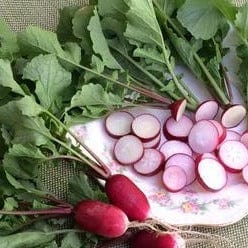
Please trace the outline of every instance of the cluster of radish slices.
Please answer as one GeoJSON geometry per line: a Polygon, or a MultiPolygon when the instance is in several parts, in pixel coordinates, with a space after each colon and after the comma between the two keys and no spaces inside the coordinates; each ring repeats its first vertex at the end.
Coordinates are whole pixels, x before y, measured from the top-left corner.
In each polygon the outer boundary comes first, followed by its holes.
{"type": "Polygon", "coordinates": [[[163,124],[154,115],[145,113],[135,117],[130,113],[126,111],[121,111],[112,113],[105,119],[105,127],[108,134],[117,139],[113,151],[114,158],[122,165],[131,165],[136,172],[145,176],[152,176],[163,170],[162,176],[162,180],[166,189],[171,192],[177,192],[181,190],[186,186],[191,184],[196,180],[206,189],[212,191],[217,191],[222,189],[226,185],[228,177],[228,172],[235,173],[242,173],[244,181],[248,183],[248,131],[240,134],[231,129],[237,126],[246,117],[246,109],[240,104],[230,106],[224,110],[220,108],[218,103],[212,99],[204,102],[199,106],[194,115],[190,117],[185,114],[186,100],[180,100],[170,105],[171,114],[163,124]],[[160,144],[162,134],[166,139],[165,143],[160,144]]]}

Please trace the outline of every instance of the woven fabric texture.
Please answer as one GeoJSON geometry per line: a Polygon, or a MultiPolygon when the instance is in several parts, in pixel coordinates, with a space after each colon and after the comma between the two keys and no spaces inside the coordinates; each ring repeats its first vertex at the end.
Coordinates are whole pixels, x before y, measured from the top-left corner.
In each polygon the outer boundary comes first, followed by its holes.
{"type": "MultiPolygon", "coordinates": [[[[54,30],[58,22],[59,10],[65,6],[76,5],[83,5],[87,3],[87,0],[0,0],[0,14],[9,24],[14,31],[19,31],[30,25],[37,25],[50,30],[54,30]]],[[[70,177],[78,171],[65,162],[61,162],[55,167],[46,166],[42,171],[42,176],[45,186],[53,192],[59,197],[66,199],[67,197],[67,183],[70,177]]],[[[237,223],[227,227],[209,228],[194,228],[194,230],[221,235],[233,241],[235,248],[248,248],[248,217],[247,217],[237,223]]],[[[130,246],[125,243],[116,243],[112,245],[110,244],[104,247],[115,248],[127,248],[130,246]]],[[[196,248],[209,248],[214,246],[209,245],[205,244],[190,245],[189,247],[196,248]]],[[[246,2],[248,2],[247,0],[234,0],[233,2],[237,5],[241,5],[246,2]]],[[[230,246],[222,244],[224,245],[221,247],[228,247],[230,246]]]]}

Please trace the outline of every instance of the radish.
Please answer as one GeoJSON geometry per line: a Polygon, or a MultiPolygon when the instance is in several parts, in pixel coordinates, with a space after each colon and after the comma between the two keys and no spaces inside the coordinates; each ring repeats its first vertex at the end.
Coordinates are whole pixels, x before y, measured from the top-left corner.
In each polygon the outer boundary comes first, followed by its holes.
{"type": "Polygon", "coordinates": [[[219,136],[219,134],[214,124],[207,120],[201,120],[194,125],[191,130],[188,137],[188,142],[193,151],[200,154],[205,153],[211,152],[215,150],[218,144],[219,136]]]}
{"type": "Polygon", "coordinates": [[[202,159],[209,158],[214,159],[218,161],[218,159],[214,153],[205,153],[198,155],[195,159],[195,163],[198,164],[202,159]]]}
{"type": "Polygon", "coordinates": [[[218,132],[218,143],[220,144],[226,137],[227,132],[226,130],[222,125],[222,124],[215,120],[209,120],[216,128],[218,132]]]}
{"type": "Polygon", "coordinates": [[[246,166],[242,169],[242,176],[245,182],[248,184],[248,165],[246,166]]]}
{"type": "Polygon", "coordinates": [[[175,165],[180,167],[185,171],[187,179],[186,185],[188,185],[192,183],[196,178],[196,176],[195,172],[196,168],[194,159],[190,156],[186,154],[179,153],[177,154],[172,155],[174,156],[169,157],[167,161],[166,160],[165,168],[167,168],[175,165]]]}
{"type": "Polygon", "coordinates": [[[246,147],[247,149],[248,147],[248,131],[245,131],[241,136],[240,140],[246,147]]]}
{"type": "Polygon", "coordinates": [[[167,159],[171,156],[175,154],[180,153],[186,154],[190,156],[192,156],[192,151],[190,147],[185,143],[181,141],[173,140],[169,140],[171,141],[167,141],[162,144],[159,150],[164,154],[165,158],[166,159],[167,159]]]}
{"type": "Polygon", "coordinates": [[[184,141],[187,141],[187,138],[190,131],[193,125],[193,123],[191,119],[184,115],[179,119],[181,120],[177,121],[172,117],[168,118],[165,123],[163,127],[163,131],[166,138],[169,139],[176,139],[184,141]]]}
{"type": "Polygon", "coordinates": [[[74,210],[74,217],[77,224],[84,230],[90,232],[109,238],[113,238],[118,237],[124,234],[128,228],[129,221],[127,216],[122,210],[117,207],[113,205],[94,200],[86,200],[79,202],[76,206],[74,210]]]}
{"type": "Polygon", "coordinates": [[[156,174],[161,170],[165,160],[164,155],[159,151],[155,149],[146,149],[145,148],[143,157],[137,162],[133,166],[135,171],[142,175],[149,176],[155,175],[156,174]]]}
{"type": "Polygon", "coordinates": [[[120,112],[116,112],[112,113],[107,117],[105,121],[105,125],[106,129],[110,136],[115,137],[120,137],[128,134],[131,133],[131,128],[132,122],[134,118],[131,114],[125,111],[118,111],[120,112]]]}
{"type": "Polygon", "coordinates": [[[132,123],[132,129],[133,133],[141,139],[146,141],[154,138],[158,135],[159,135],[161,127],[160,121],[154,115],[148,114],[141,114],[134,119],[132,123]]]}
{"type": "Polygon", "coordinates": [[[226,142],[224,141],[233,140],[240,141],[241,137],[241,136],[238,132],[231,130],[226,130],[226,136],[222,143],[226,142]]]}
{"type": "Polygon", "coordinates": [[[123,165],[132,164],[138,161],[143,155],[144,149],[143,144],[140,139],[133,135],[128,135],[121,137],[116,143],[114,149],[114,155],[117,160],[123,165]]]}
{"type": "Polygon", "coordinates": [[[243,105],[237,104],[235,105],[233,105],[227,109],[222,113],[221,120],[222,125],[227,128],[231,128],[235,127],[242,122],[246,115],[246,109],[243,105]]]}
{"type": "Polygon", "coordinates": [[[197,166],[197,168],[198,182],[206,189],[212,191],[218,191],[220,190],[226,185],[227,181],[227,174],[224,168],[221,163],[214,159],[210,158],[201,159],[197,166]]]}
{"type": "Polygon", "coordinates": [[[218,152],[218,156],[220,160],[226,168],[229,171],[235,173],[241,172],[241,171],[248,163],[248,153],[247,149],[244,144],[243,144],[239,141],[229,140],[231,141],[226,141],[222,144],[220,146],[218,152]]]}
{"type": "Polygon", "coordinates": [[[153,232],[146,230],[141,230],[135,234],[131,241],[131,247],[134,248],[181,248],[185,248],[186,247],[186,243],[184,239],[178,234],[174,233],[161,233],[153,232]]]}
{"type": "Polygon", "coordinates": [[[183,115],[184,114],[187,103],[186,99],[182,99],[178,100],[169,105],[169,109],[170,107],[172,117],[177,121],[179,121],[183,115]]]}
{"type": "Polygon", "coordinates": [[[161,134],[159,134],[159,135],[154,138],[154,139],[144,142],[143,143],[144,148],[157,148],[161,140],[161,134]]]}
{"type": "Polygon", "coordinates": [[[214,100],[207,100],[200,104],[197,109],[195,115],[195,119],[196,121],[205,120],[210,120],[215,118],[219,110],[219,103],[214,100]]]}
{"type": "Polygon", "coordinates": [[[148,218],[150,211],[150,206],[148,201],[144,193],[127,177],[123,175],[117,174],[110,177],[107,181],[105,185],[105,190],[108,197],[111,203],[115,205],[124,211],[127,215],[130,220],[137,220],[142,221],[148,218]]]}
{"type": "Polygon", "coordinates": [[[174,165],[166,168],[165,169],[162,177],[163,183],[166,189],[171,192],[177,192],[181,190],[186,186],[187,182],[187,176],[185,172],[181,167],[174,165]]]}

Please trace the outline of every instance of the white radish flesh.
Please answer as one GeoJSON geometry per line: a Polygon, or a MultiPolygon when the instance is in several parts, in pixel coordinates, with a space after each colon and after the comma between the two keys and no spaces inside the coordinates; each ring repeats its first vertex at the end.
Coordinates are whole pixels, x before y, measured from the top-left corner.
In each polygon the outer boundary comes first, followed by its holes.
{"type": "Polygon", "coordinates": [[[163,165],[164,165],[164,160],[165,162],[164,156],[162,153],[155,149],[146,149],[145,148],[143,157],[137,162],[133,166],[135,171],[142,175],[149,176],[155,175],[156,174],[161,170],[163,165]]]}
{"type": "Polygon", "coordinates": [[[209,120],[214,119],[218,112],[219,108],[219,104],[214,100],[209,100],[200,104],[196,111],[195,115],[195,119],[196,121],[205,120],[209,120]]]}
{"type": "Polygon", "coordinates": [[[131,131],[131,127],[134,117],[129,113],[125,111],[118,111],[120,112],[115,112],[111,114],[106,118],[105,125],[107,131],[111,136],[116,137],[120,137],[129,134],[131,131]]]}
{"type": "Polygon", "coordinates": [[[173,118],[177,121],[179,121],[183,115],[184,114],[187,103],[186,99],[181,99],[179,100],[178,100],[172,103],[169,107],[171,110],[171,114],[173,118]]]}
{"type": "Polygon", "coordinates": [[[248,165],[244,167],[242,171],[242,176],[245,182],[248,184],[248,165]]]}
{"type": "Polygon", "coordinates": [[[198,180],[201,185],[206,189],[212,191],[218,191],[220,190],[226,185],[227,181],[227,174],[224,168],[221,163],[214,159],[209,158],[205,158],[200,161],[197,166],[197,170],[198,180]]]}
{"type": "Polygon", "coordinates": [[[117,160],[122,164],[126,165],[127,164],[132,164],[138,161],[143,156],[144,148],[143,149],[143,144],[140,140],[140,139],[135,136],[131,135],[127,135],[122,137],[116,142],[114,149],[114,155],[117,160]]]}
{"type": "Polygon", "coordinates": [[[244,132],[241,136],[240,140],[246,147],[247,149],[248,147],[248,131],[244,132]]]}
{"type": "Polygon", "coordinates": [[[157,136],[160,132],[161,126],[160,121],[154,115],[148,114],[141,114],[134,119],[132,123],[132,129],[133,133],[141,139],[144,140],[148,140],[152,139],[157,136]]]}
{"type": "Polygon", "coordinates": [[[210,121],[206,120],[201,120],[194,125],[191,130],[188,137],[188,142],[193,151],[200,154],[214,151],[218,144],[219,133],[218,132],[215,126],[210,121]]]}
{"type": "Polygon", "coordinates": [[[159,135],[154,138],[154,139],[144,142],[143,143],[144,148],[157,148],[159,144],[161,139],[161,135],[159,133],[159,135]]]}
{"type": "Polygon", "coordinates": [[[163,178],[163,183],[166,189],[171,192],[177,192],[181,190],[186,186],[187,182],[187,177],[185,172],[181,167],[177,166],[172,166],[168,167],[164,170],[162,180],[163,178]]]}
{"type": "Polygon", "coordinates": [[[234,140],[230,141],[225,142],[219,147],[218,156],[220,160],[225,166],[228,171],[235,173],[241,172],[241,171],[248,163],[248,153],[247,149],[244,144],[238,141],[232,141],[234,140]]]}
{"type": "Polygon", "coordinates": [[[219,145],[226,137],[226,133],[227,133],[226,129],[222,126],[222,124],[215,120],[209,120],[216,128],[218,132],[219,140],[218,139],[219,145]]]}

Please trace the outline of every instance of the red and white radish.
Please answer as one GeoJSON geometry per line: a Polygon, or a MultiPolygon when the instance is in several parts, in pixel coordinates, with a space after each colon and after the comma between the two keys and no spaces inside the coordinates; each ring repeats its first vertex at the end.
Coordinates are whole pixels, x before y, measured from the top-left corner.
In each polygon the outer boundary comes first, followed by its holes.
{"type": "Polygon", "coordinates": [[[214,100],[207,100],[200,104],[197,109],[195,115],[195,119],[196,121],[205,120],[210,120],[215,118],[219,110],[219,103],[214,100]]]}
{"type": "Polygon", "coordinates": [[[161,140],[161,136],[159,133],[159,135],[154,138],[154,139],[144,142],[143,143],[144,148],[157,148],[161,140]]]}
{"type": "Polygon", "coordinates": [[[184,114],[187,103],[186,99],[182,99],[178,100],[169,105],[169,109],[170,107],[172,117],[177,121],[179,121],[183,115],[184,114]]]}
{"type": "Polygon", "coordinates": [[[235,173],[241,172],[241,171],[248,163],[248,153],[247,149],[244,144],[238,141],[234,141],[233,140],[229,141],[226,141],[222,144],[220,146],[218,152],[218,156],[220,160],[226,168],[229,171],[235,173]]]}
{"type": "Polygon", "coordinates": [[[135,163],[133,167],[135,171],[142,175],[149,176],[151,176],[157,174],[162,168],[164,164],[165,159],[163,154],[159,151],[155,149],[146,149],[145,148],[143,157],[137,162],[135,163]]]}
{"type": "Polygon", "coordinates": [[[248,165],[246,166],[242,169],[242,176],[245,182],[248,184],[248,165]]]}
{"type": "Polygon", "coordinates": [[[231,130],[226,130],[226,136],[222,143],[224,143],[226,141],[231,140],[240,141],[241,137],[241,136],[238,132],[231,130]]]}
{"type": "Polygon", "coordinates": [[[122,164],[125,165],[132,164],[138,161],[143,155],[144,149],[143,144],[140,139],[133,135],[127,135],[122,137],[116,142],[116,143],[114,147],[114,155],[117,160],[122,164]]]}
{"type": "Polygon", "coordinates": [[[105,126],[108,133],[112,136],[117,138],[131,133],[131,128],[132,122],[134,118],[131,114],[125,111],[118,111],[120,112],[115,112],[110,114],[106,119],[105,122],[105,126]]]}
{"type": "Polygon", "coordinates": [[[235,127],[241,123],[244,119],[246,115],[246,109],[243,105],[237,104],[235,105],[233,105],[225,110],[222,114],[221,118],[221,122],[223,126],[227,128],[231,128],[235,127]]]}
{"type": "Polygon", "coordinates": [[[177,121],[172,117],[168,118],[165,123],[163,127],[163,131],[166,138],[172,140],[170,139],[175,139],[185,141],[187,141],[187,138],[190,131],[193,125],[193,121],[189,118],[187,116],[183,115],[180,119],[181,120],[177,121]]]}
{"type": "Polygon", "coordinates": [[[200,161],[197,165],[197,170],[198,182],[206,189],[212,191],[218,191],[220,190],[226,185],[227,181],[227,174],[222,164],[215,159],[210,158],[206,158],[201,160],[200,161]]]}
{"type": "Polygon", "coordinates": [[[226,133],[227,133],[226,129],[222,126],[222,124],[215,120],[208,120],[213,124],[214,124],[218,132],[218,136],[219,136],[218,140],[219,144],[226,138],[226,133]]]}
{"type": "Polygon", "coordinates": [[[216,128],[214,124],[207,120],[201,120],[194,125],[191,130],[188,137],[188,142],[193,151],[200,154],[205,153],[211,152],[215,150],[218,144],[219,136],[218,130],[216,128]]]}
{"type": "Polygon", "coordinates": [[[209,158],[214,159],[218,161],[218,159],[214,153],[205,153],[198,155],[195,159],[195,163],[198,164],[202,159],[209,158]]]}
{"type": "Polygon", "coordinates": [[[245,131],[241,136],[240,140],[246,147],[247,149],[248,147],[248,131],[245,131]]]}
{"type": "Polygon", "coordinates": [[[186,186],[187,182],[187,176],[185,172],[181,167],[174,165],[166,168],[165,169],[162,177],[163,183],[166,189],[171,192],[177,192],[181,190],[186,186]]]}
{"type": "Polygon", "coordinates": [[[158,135],[159,135],[161,127],[160,120],[159,122],[158,118],[153,115],[149,114],[142,114],[134,118],[132,125],[132,132],[141,139],[146,141],[154,138],[158,135]]]}

